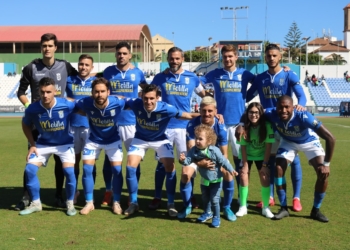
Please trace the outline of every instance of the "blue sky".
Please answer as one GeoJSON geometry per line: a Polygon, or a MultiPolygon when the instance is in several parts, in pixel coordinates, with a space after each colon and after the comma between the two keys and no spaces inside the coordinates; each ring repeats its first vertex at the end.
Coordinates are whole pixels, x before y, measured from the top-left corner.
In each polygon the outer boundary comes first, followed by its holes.
{"type": "Polygon", "coordinates": [[[221,11],[220,7],[232,7],[249,6],[248,15],[245,9],[236,11],[236,17],[241,19],[236,19],[237,31],[237,40],[265,40],[265,35],[269,41],[283,44],[285,36],[294,20],[304,36],[321,37],[324,29],[339,40],[343,40],[343,8],[350,3],[350,0],[335,0],[331,1],[301,0],[288,1],[274,0],[248,0],[240,1],[218,0],[179,0],[175,1],[153,0],[135,0],[131,1],[105,0],[94,1],[90,0],[81,1],[77,0],[46,1],[40,0],[33,1],[2,1],[1,6],[0,25],[49,25],[72,24],[146,24],[150,29],[152,36],[159,34],[170,40],[174,40],[175,45],[185,50],[194,49],[195,46],[207,46],[209,42],[207,38],[212,37],[211,43],[221,40],[233,40],[234,26],[233,11],[221,11]]]}

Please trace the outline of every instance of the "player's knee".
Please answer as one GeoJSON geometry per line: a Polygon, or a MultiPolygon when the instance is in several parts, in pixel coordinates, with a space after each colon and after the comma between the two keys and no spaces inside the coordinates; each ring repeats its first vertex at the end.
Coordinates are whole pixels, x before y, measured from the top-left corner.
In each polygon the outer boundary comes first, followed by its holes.
{"type": "Polygon", "coordinates": [[[183,171],[181,177],[182,182],[184,183],[188,183],[190,180],[192,176],[192,172],[191,174],[190,171],[183,171]]]}
{"type": "Polygon", "coordinates": [[[259,175],[261,180],[264,181],[269,181],[269,177],[265,172],[259,171],[259,175]]]}
{"type": "Polygon", "coordinates": [[[27,177],[27,178],[31,178],[35,176],[38,170],[38,167],[36,165],[32,164],[27,164],[25,169],[25,173],[27,177]]]}
{"type": "Polygon", "coordinates": [[[230,172],[229,172],[223,168],[221,167],[220,171],[221,171],[223,175],[223,179],[226,181],[230,181],[233,180],[233,177],[230,172]]]}

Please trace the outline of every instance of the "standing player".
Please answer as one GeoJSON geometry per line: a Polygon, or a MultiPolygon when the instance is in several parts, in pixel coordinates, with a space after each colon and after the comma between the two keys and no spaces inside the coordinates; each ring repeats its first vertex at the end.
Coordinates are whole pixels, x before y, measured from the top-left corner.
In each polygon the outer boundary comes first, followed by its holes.
{"type": "MultiPolygon", "coordinates": [[[[297,110],[303,110],[306,104],[306,98],[303,90],[299,83],[299,79],[295,73],[291,71],[284,71],[280,65],[281,55],[279,47],[274,44],[269,44],[265,50],[265,59],[269,69],[257,76],[247,94],[247,101],[251,100],[257,91],[259,95],[261,104],[264,109],[276,107],[277,100],[280,96],[285,95],[292,96],[293,91],[298,99],[298,105],[296,106],[297,110]]],[[[301,211],[302,207],[300,201],[300,194],[302,182],[302,171],[300,163],[300,159],[297,154],[291,165],[291,174],[294,192],[293,199],[293,210],[297,212],[301,211]]],[[[273,205],[274,187],[272,177],[270,180],[270,204],[273,205]]],[[[271,168],[271,176],[273,176],[275,159],[273,154],[269,161],[269,164],[271,168]]],[[[274,154],[278,145],[278,135],[276,141],[271,152],[274,154]]]]}
{"type": "Polygon", "coordinates": [[[317,179],[315,184],[314,201],[310,216],[313,219],[322,222],[328,222],[328,218],[322,214],[320,210],[321,204],[324,198],[328,183],[328,178],[330,171],[329,166],[333,155],[335,143],[335,139],[331,133],[323,126],[321,122],[316,119],[307,111],[298,111],[293,109],[293,101],[291,97],[284,95],[278,99],[276,108],[267,109],[265,114],[267,118],[278,132],[282,138],[281,142],[277,151],[276,160],[276,168],[275,181],[278,197],[282,208],[275,215],[273,219],[278,220],[288,216],[289,214],[287,206],[285,172],[288,164],[293,161],[299,150],[304,152],[309,162],[314,168],[317,175],[317,179]],[[318,136],[326,141],[326,151],[325,153],[320,142],[318,136]]]}
{"type": "Polygon", "coordinates": [[[137,200],[138,184],[136,176],[136,169],[148,148],[151,148],[155,150],[165,168],[167,175],[166,185],[168,198],[168,214],[172,217],[176,217],[177,213],[174,202],[175,190],[173,183],[174,178],[169,178],[175,170],[173,151],[172,145],[164,133],[171,118],[178,118],[191,119],[199,114],[183,112],[179,109],[162,101],[157,101],[160,95],[158,87],[153,84],[145,86],[142,92],[142,99],[127,99],[126,104],[133,111],[136,117],[136,132],[128,151],[126,178],[127,185],[131,202],[129,208],[125,211],[125,215],[130,215],[139,209],[137,200]]]}
{"type": "Polygon", "coordinates": [[[25,170],[26,182],[27,188],[31,196],[32,201],[28,207],[18,214],[25,215],[41,211],[42,207],[40,199],[40,185],[37,172],[42,165],[46,165],[49,158],[52,154],[56,154],[62,161],[63,172],[66,177],[67,215],[72,216],[76,214],[73,202],[76,181],[74,175],[74,166],[75,158],[73,144],[73,137],[69,132],[69,122],[70,116],[75,106],[75,103],[62,98],[55,98],[56,93],[54,80],[45,76],[39,82],[39,89],[41,100],[32,104],[26,109],[22,124],[23,131],[30,145],[27,157],[27,162],[25,170]],[[32,126],[34,123],[39,135],[37,141],[35,141],[32,132],[32,126]]]}
{"type": "MultiPolygon", "coordinates": [[[[93,59],[90,55],[86,54],[82,54],[79,58],[78,67],[78,72],[79,72],[77,76],[69,76],[67,80],[67,97],[78,100],[84,97],[91,96],[92,88],[92,81],[97,77],[89,76],[94,67],[93,64],[93,59]]],[[[73,113],[71,117],[70,124],[70,131],[74,138],[75,162],[74,171],[78,187],[78,179],[80,171],[79,164],[81,157],[81,153],[89,134],[89,123],[87,117],[76,113],[73,113]]],[[[74,204],[76,204],[79,194],[80,194],[77,187],[74,199],[74,204]]],[[[94,169],[94,177],[96,174],[95,167],[94,169]]]]}
{"type": "Polygon", "coordinates": [[[116,214],[122,214],[122,209],[120,205],[121,193],[122,190],[120,184],[122,178],[119,170],[121,166],[123,154],[121,141],[118,132],[117,122],[119,114],[124,107],[124,101],[115,96],[109,96],[110,92],[110,86],[109,81],[103,78],[96,78],[92,84],[92,97],[86,97],[81,99],[77,102],[77,106],[88,118],[89,122],[90,134],[83,151],[83,184],[86,203],[85,207],[80,212],[80,214],[86,215],[94,210],[93,197],[94,183],[92,174],[95,162],[98,158],[103,148],[107,156],[108,156],[113,175],[112,186],[113,184],[113,204],[112,211],[116,214]]]}
{"type": "MultiPolygon", "coordinates": [[[[192,72],[183,69],[182,64],[184,60],[184,52],[178,47],[169,48],[167,58],[170,69],[168,71],[157,74],[151,82],[160,88],[161,92],[162,101],[172,105],[181,110],[187,112],[191,112],[191,107],[190,102],[193,92],[197,93],[200,97],[205,97],[205,92],[199,81],[198,77],[192,72]]],[[[188,121],[180,120],[172,118],[169,123],[165,133],[172,145],[176,145],[177,157],[179,158],[180,153],[186,153],[186,128],[188,121]]],[[[158,160],[155,177],[155,197],[149,205],[149,209],[156,209],[160,207],[161,201],[161,194],[164,177],[164,165],[158,160]]],[[[176,186],[176,171],[170,172],[166,171],[166,176],[168,185],[167,190],[175,190],[176,186]]],[[[171,199],[173,203],[173,196],[171,199]]]]}
{"type": "MultiPolygon", "coordinates": [[[[57,49],[57,45],[58,41],[56,35],[51,33],[47,33],[41,36],[41,45],[42,59],[36,59],[34,60],[23,68],[18,91],[18,98],[23,105],[27,108],[30,103],[26,96],[26,92],[29,86],[31,89],[31,104],[40,99],[39,92],[39,81],[44,77],[49,77],[54,79],[56,88],[56,95],[63,97],[66,88],[67,78],[70,75],[76,75],[77,71],[71,66],[71,64],[64,60],[55,59],[55,52],[57,49]]],[[[66,205],[62,197],[62,188],[64,180],[64,176],[62,170],[62,164],[58,156],[54,155],[55,163],[56,191],[56,197],[55,202],[58,207],[65,207],[66,205]]],[[[15,210],[23,210],[29,203],[29,197],[26,188],[25,175],[24,178],[24,195],[21,201],[16,205],[15,210]]],[[[37,130],[33,127],[33,136],[35,140],[38,134],[37,130]]]]}
{"type": "MultiPolygon", "coordinates": [[[[255,76],[245,69],[236,67],[236,62],[238,58],[236,47],[232,45],[226,45],[222,47],[221,51],[224,68],[218,68],[199,78],[203,84],[211,84],[214,88],[215,98],[217,102],[217,107],[218,113],[223,115],[228,135],[228,139],[231,144],[232,153],[236,171],[239,172],[240,161],[238,157],[239,153],[239,146],[236,142],[235,133],[236,127],[240,124],[240,119],[245,109],[245,103],[247,87],[249,82],[253,82],[255,76]]],[[[231,175],[229,180],[223,181],[223,186],[224,196],[229,197],[229,193],[234,193],[234,185],[233,178],[231,175]]],[[[225,197],[224,208],[224,213],[227,218],[236,218],[230,208],[233,195],[229,201],[225,197]]],[[[236,176],[237,186],[239,186],[239,176],[236,176]]]]}
{"type": "MultiPolygon", "coordinates": [[[[124,96],[128,98],[138,98],[138,90],[139,84],[147,84],[143,72],[139,69],[134,67],[130,62],[132,58],[131,49],[130,45],[126,42],[121,42],[116,45],[116,55],[117,65],[110,66],[105,69],[103,73],[104,78],[110,81],[111,87],[111,95],[117,95],[124,96]]],[[[135,114],[130,110],[122,110],[118,117],[119,134],[123,142],[126,149],[128,149],[135,133],[135,114]]],[[[109,161],[107,157],[105,158],[103,173],[106,186],[106,190],[102,204],[103,205],[109,204],[111,200],[111,183],[112,175],[109,161]]],[[[123,182],[122,168],[118,169],[118,173],[120,172],[121,179],[119,184],[121,185],[120,188],[122,188],[123,182]]],[[[138,181],[140,176],[140,168],[138,165],[137,172],[138,181]]]]}
{"type": "MultiPolygon", "coordinates": [[[[228,155],[227,150],[228,150],[227,131],[224,124],[220,124],[218,119],[215,117],[217,113],[217,103],[213,97],[207,96],[202,99],[200,106],[200,116],[195,118],[189,122],[186,131],[187,147],[189,151],[195,144],[195,128],[201,124],[209,126],[213,129],[217,137],[216,145],[220,150],[224,157],[227,159],[228,155]]],[[[192,210],[191,201],[190,201],[193,188],[190,181],[193,179],[197,171],[197,166],[201,168],[201,166],[197,161],[197,164],[192,164],[188,166],[183,166],[180,185],[180,191],[184,204],[184,209],[178,213],[178,218],[182,219],[189,215],[192,210]]],[[[229,221],[235,221],[236,217],[230,208],[230,206],[233,194],[233,188],[229,192],[225,191],[224,194],[224,214],[229,221]]],[[[232,181],[232,175],[224,169],[222,167],[223,180],[227,182],[232,181]]],[[[204,222],[211,218],[212,214],[204,212],[196,221],[204,222]]],[[[211,169],[212,165],[210,165],[209,170],[211,169]]]]}

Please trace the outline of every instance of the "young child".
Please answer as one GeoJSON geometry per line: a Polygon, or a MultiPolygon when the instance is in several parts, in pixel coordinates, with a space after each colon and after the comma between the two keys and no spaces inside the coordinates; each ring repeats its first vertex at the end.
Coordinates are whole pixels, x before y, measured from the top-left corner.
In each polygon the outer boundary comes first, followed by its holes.
{"type": "Polygon", "coordinates": [[[217,137],[213,129],[207,125],[201,124],[195,128],[195,146],[191,148],[186,157],[183,152],[180,156],[179,162],[186,166],[205,158],[208,158],[216,165],[210,169],[202,168],[197,168],[201,176],[201,190],[204,209],[204,213],[210,214],[212,216],[212,227],[217,228],[220,226],[220,207],[219,203],[220,199],[220,195],[222,188],[222,182],[223,176],[220,170],[221,166],[228,171],[234,176],[238,174],[233,168],[229,161],[224,157],[219,149],[215,145],[217,137]],[[211,209],[209,205],[207,205],[211,203],[211,209]]]}
{"type": "Polygon", "coordinates": [[[245,123],[244,126],[245,136],[242,136],[240,141],[236,142],[241,145],[240,157],[242,166],[240,173],[240,186],[239,190],[240,196],[240,206],[239,210],[236,214],[236,216],[241,217],[247,214],[247,206],[246,206],[248,194],[249,175],[252,163],[254,162],[259,172],[260,180],[262,186],[261,191],[263,204],[262,213],[265,217],[270,218],[274,216],[269,207],[270,188],[269,183],[269,178],[274,178],[269,176],[268,160],[269,160],[272,144],[275,141],[274,136],[274,132],[270,123],[265,120],[264,111],[260,103],[254,102],[248,106],[244,119],[245,123]]]}

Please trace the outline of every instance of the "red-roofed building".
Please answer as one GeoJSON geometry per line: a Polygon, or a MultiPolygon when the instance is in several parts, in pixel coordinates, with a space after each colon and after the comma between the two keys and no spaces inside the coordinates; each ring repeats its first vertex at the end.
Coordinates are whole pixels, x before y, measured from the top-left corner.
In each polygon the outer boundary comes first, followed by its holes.
{"type": "Polygon", "coordinates": [[[31,53],[40,53],[40,37],[45,33],[54,33],[57,37],[59,41],[58,48],[56,53],[63,53],[67,54],[78,53],[115,53],[114,46],[121,41],[126,41],[131,45],[133,54],[138,54],[137,58],[141,61],[146,62],[152,61],[154,56],[153,49],[152,39],[150,31],[147,25],[51,25],[49,26],[0,26],[0,53],[20,54],[31,53]]]}

